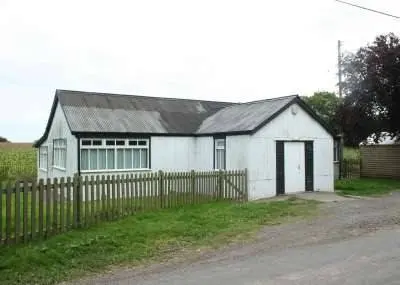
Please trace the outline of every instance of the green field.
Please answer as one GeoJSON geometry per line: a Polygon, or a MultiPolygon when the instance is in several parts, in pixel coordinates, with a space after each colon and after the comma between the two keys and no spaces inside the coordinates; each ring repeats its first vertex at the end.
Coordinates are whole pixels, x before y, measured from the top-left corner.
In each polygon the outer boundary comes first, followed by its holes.
{"type": "Polygon", "coordinates": [[[2,186],[1,184],[10,183],[14,183],[18,180],[26,180],[30,181],[35,179],[37,174],[36,151],[31,144],[5,143],[0,143],[0,187],[2,186]]]}
{"type": "Polygon", "coordinates": [[[166,259],[185,253],[192,256],[196,249],[213,248],[238,240],[248,240],[263,225],[273,225],[312,215],[317,212],[317,202],[292,199],[291,200],[260,203],[249,203],[239,204],[228,202],[219,202],[197,205],[193,205],[138,214],[115,222],[104,222],[85,230],[75,230],[51,238],[45,241],[33,243],[27,246],[22,245],[0,248],[0,284],[54,284],[61,281],[104,270],[111,266],[126,265],[132,266],[156,259],[166,259]]]}

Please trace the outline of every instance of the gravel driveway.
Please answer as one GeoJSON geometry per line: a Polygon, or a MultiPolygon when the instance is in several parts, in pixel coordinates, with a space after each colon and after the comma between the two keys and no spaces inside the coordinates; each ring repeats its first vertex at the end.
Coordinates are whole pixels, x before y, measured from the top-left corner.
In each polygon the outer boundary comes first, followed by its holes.
{"type": "MultiPolygon", "coordinates": [[[[196,272],[188,274],[187,278],[193,277],[198,272],[207,268],[214,268],[223,266],[228,273],[230,267],[236,268],[240,262],[244,266],[255,263],[251,268],[256,268],[257,260],[273,256],[277,259],[287,260],[290,266],[290,261],[295,260],[305,252],[312,253],[316,256],[321,252],[321,248],[325,248],[338,244],[334,252],[341,252],[346,255],[346,246],[349,247],[348,251],[356,245],[365,242],[368,248],[373,248],[372,241],[363,241],[370,233],[374,233],[379,230],[388,230],[396,231],[398,241],[400,225],[400,193],[396,191],[393,195],[382,198],[368,199],[358,199],[320,204],[321,214],[313,218],[286,224],[266,227],[260,231],[255,242],[231,245],[217,251],[202,252],[195,254],[189,254],[181,253],[167,262],[141,268],[129,269],[117,269],[102,276],[78,281],[70,284],[155,284],[160,284],[160,276],[173,276],[163,284],[189,284],[183,280],[175,279],[183,274],[177,272],[196,272]],[[356,242],[352,245],[346,245],[346,243],[356,242]],[[372,242],[369,247],[366,242],[372,242]]],[[[240,276],[236,276],[232,284],[276,284],[274,283],[256,283],[236,282],[240,276]]],[[[377,237],[375,242],[388,238],[392,233],[382,237],[377,237]]],[[[269,270],[276,274],[279,270],[272,266],[269,270]]],[[[392,246],[386,241],[381,244],[387,247],[392,246]]],[[[225,284],[223,280],[217,280],[215,284],[225,284]]],[[[343,260],[343,256],[335,256],[339,260],[343,260]]],[[[322,262],[326,255],[319,257],[322,262]]],[[[397,256],[398,265],[400,267],[400,261],[397,256]]],[[[190,284],[205,284],[201,283],[194,282],[190,284]]],[[[344,284],[342,283],[328,283],[332,284],[344,284]]],[[[304,284],[302,283],[289,283],[293,284],[304,284]]],[[[386,250],[390,253],[390,248],[386,250]]],[[[392,255],[392,259],[397,257],[392,255]]]]}

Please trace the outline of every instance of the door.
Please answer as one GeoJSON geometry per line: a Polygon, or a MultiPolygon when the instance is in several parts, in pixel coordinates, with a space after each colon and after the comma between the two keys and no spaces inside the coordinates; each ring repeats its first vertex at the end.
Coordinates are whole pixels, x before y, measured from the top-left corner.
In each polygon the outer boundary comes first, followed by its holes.
{"type": "Polygon", "coordinates": [[[285,192],[288,193],[300,192],[305,191],[305,142],[284,142],[284,161],[285,183],[285,192]]]}
{"type": "Polygon", "coordinates": [[[280,195],[285,194],[285,176],[284,159],[285,155],[284,150],[284,141],[276,141],[276,195],[280,195]]]}

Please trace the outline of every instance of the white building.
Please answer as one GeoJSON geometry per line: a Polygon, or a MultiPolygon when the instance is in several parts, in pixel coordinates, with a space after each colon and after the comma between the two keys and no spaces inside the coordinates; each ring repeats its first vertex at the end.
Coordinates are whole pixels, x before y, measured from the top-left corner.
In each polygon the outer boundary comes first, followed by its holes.
{"type": "Polygon", "coordinates": [[[61,90],[57,90],[44,135],[34,144],[38,149],[38,178],[68,177],[75,174],[86,175],[117,174],[141,171],[177,171],[227,169],[248,169],[248,187],[250,200],[273,196],[279,194],[303,191],[334,191],[334,162],[338,156],[334,151],[334,134],[318,116],[297,95],[244,103],[238,103],[109,94],[61,90]]]}

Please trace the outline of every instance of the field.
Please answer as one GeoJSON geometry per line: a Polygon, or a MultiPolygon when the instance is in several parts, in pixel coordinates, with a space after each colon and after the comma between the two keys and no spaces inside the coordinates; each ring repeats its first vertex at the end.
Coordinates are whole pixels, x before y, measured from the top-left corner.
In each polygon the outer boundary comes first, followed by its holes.
{"type": "Polygon", "coordinates": [[[0,185],[6,183],[14,183],[18,180],[26,180],[30,181],[35,179],[37,174],[36,157],[36,152],[31,143],[0,143],[0,185]]]}

